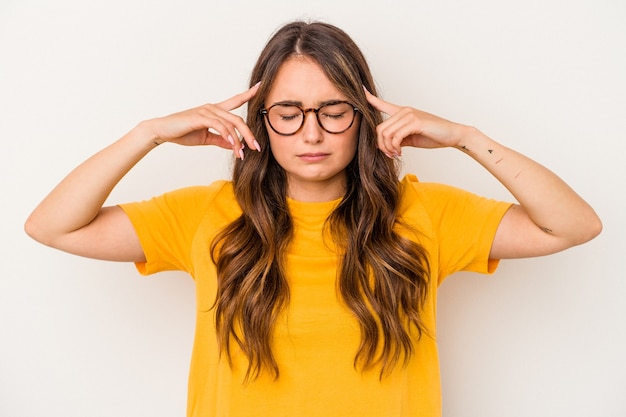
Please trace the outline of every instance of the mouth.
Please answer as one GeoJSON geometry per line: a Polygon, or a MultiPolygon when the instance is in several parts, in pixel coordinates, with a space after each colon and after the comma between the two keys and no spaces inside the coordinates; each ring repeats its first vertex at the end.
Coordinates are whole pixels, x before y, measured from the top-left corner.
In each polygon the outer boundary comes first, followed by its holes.
{"type": "Polygon", "coordinates": [[[327,153],[315,152],[317,153],[303,153],[296,156],[302,160],[311,162],[320,161],[327,158],[327,157],[331,155],[327,153]]]}

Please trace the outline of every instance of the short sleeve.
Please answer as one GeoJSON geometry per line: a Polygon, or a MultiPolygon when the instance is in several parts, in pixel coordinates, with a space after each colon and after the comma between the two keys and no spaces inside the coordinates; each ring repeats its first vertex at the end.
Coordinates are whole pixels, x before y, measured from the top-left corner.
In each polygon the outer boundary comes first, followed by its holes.
{"type": "Polygon", "coordinates": [[[224,182],[217,182],[208,186],[198,186],[184,188],[163,194],[145,201],[130,203],[120,205],[133,224],[146,258],[146,262],[135,264],[141,274],[146,275],[168,270],[179,270],[191,273],[191,246],[199,225],[205,217],[209,214],[211,202],[223,186],[224,182]]]}
{"type": "Polygon", "coordinates": [[[423,205],[431,224],[431,232],[437,247],[439,274],[440,281],[447,276],[457,271],[469,271],[483,273],[493,273],[497,267],[498,260],[489,258],[496,232],[502,218],[512,203],[489,199],[455,187],[436,183],[419,183],[415,177],[410,177],[404,181],[415,191],[417,200],[423,205]]]}

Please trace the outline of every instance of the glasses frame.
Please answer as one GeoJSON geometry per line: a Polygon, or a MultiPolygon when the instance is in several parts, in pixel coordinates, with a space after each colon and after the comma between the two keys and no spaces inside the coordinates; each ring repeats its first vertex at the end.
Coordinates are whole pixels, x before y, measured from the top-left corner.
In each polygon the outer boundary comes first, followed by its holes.
{"type": "Polygon", "coordinates": [[[277,103],[267,108],[260,109],[260,114],[264,115],[271,129],[277,134],[281,136],[290,136],[294,135],[300,131],[304,125],[307,113],[312,112],[315,114],[318,125],[326,132],[332,134],[340,134],[345,132],[351,128],[359,110],[355,105],[347,101],[339,100],[326,103],[317,108],[309,108],[305,109],[295,104],[281,103],[277,103]],[[324,107],[332,105],[343,104],[343,103],[348,104],[352,107],[353,115],[351,122],[345,129],[335,132],[327,130],[322,124],[319,117],[319,111],[324,107]],[[272,125],[269,117],[269,113],[272,108],[277,106],[290,106],[297,107],[302,113],[301,125],[292,133],[285,134],[280,132],[272,125]]]}

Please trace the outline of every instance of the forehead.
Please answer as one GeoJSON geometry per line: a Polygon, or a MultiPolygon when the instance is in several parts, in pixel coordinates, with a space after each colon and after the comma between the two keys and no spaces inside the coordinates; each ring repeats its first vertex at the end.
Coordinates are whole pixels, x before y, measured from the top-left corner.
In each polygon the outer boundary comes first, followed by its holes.
{"type": "Polygon", "coordinates": [[[300,56],[293,56],[284,62],[279,69],[266,99],[267,105],[272,105],[273,103],[287,101],[301,104],[307,106],[316,106],[324,102],[331,100],[345,100],[346,96],[331,82],[317,62],[308,57],[300,56]]]}

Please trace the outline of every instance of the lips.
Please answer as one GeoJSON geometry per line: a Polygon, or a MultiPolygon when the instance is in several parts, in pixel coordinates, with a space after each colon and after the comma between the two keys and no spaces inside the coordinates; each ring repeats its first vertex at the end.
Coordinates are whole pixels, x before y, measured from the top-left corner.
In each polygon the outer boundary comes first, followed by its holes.
{"type": "Polygon", "coordinates": [[[313,162],[318,161],[320,161],[328,157],[331,154],[319,152],[314,152],[316,153],[305,153],[297,155],[301,160],[313,162]]]}

